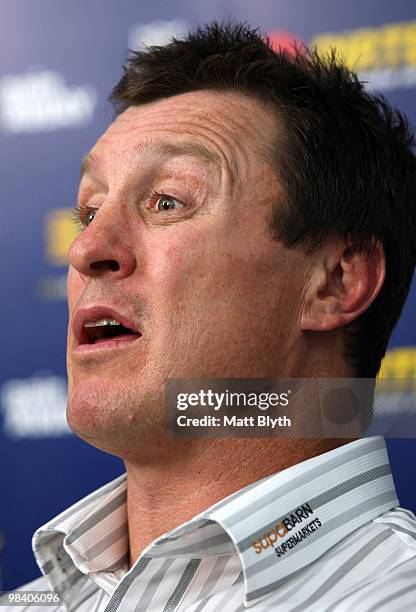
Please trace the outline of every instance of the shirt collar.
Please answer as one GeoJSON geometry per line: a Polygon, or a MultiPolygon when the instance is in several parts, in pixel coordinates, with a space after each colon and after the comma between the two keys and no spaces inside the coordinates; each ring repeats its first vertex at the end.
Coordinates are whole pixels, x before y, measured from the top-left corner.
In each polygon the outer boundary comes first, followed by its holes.
{"type": "MultiPolygon", "coordinates": [[[[256,603],[278,587],[282,582],[303,569],[352,532],[398,504],[384,439],[380,436],[358,440],[312,458],[254,483],[235,493],[154,541],[142,554],[148,557],[200,557],[239,554],[244,574],[246,606],[256,603]]],[[[33,550],[41,571],[47,576],[52,588],[62,594],[64,601],[72,601],[78,581],[86,573],[110,594],[121,578],[127,573],[128,544],[126,502],[127,476],[124,474],[72,506],[36,531],[33,537],[33,550]]]]}

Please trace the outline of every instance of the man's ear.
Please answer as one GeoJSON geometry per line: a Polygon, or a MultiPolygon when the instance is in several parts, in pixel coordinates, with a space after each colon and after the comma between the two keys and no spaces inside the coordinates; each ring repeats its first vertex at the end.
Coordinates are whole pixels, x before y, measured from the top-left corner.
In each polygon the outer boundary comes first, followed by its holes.
{"type": "Polygon", "coordinates": [[[306,331],[328,331],[346,325],[355,319],[369,307],[376,297],[382,287],[385,277],[385,259],[384,250],[380,242],[376,239],[370,240],[362,247],[354,246],[354,244],[338,236],[329,238],[324,246],[311,255],[313,262],[308,284],[304,296],[301,319],[301,329],[306,331]]]}

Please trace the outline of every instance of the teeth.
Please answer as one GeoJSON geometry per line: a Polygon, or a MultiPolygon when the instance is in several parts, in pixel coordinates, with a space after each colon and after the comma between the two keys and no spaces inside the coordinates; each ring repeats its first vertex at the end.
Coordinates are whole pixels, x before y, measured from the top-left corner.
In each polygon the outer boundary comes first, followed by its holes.
{"type": "Polygon", "coordinates": [[[95,321],[90,321],[85,324],[84,327],[90,328],[91,327],[112,326],[119,326],[122,324],[121,323],[114,319],[105,318],[95,321]]]}

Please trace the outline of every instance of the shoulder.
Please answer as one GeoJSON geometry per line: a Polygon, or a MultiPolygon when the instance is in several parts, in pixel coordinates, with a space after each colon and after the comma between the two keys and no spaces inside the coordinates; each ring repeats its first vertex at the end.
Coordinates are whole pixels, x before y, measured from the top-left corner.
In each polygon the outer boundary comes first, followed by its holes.
{"type": "Polygon", "coordinates": [[[50,612],[58,611],[61,612],[65,609],[63,605],[58,602],[53,602],[57,597],[51,588],[45,576],[41,576],[13,590],[6,593],[0,597],[0,607],[2,612],[21,612],[25,611],[36,612],[45,612],[45,608],[50,612]],[[49,606],[41,605],[35,605],[42,600],[45,600],[45,603],[50,602],[49,606]]]}
{"type": "Polygon", "coordinates": [[[400,507],[397,507],[384,513],[373,521],[388,527],[410,547],[416,549],[416,515],[411,510],[400,507]]]}
{"type": "Polygon", "coordinates": [[[365,612],[406,612],[412,610],[416,610],[416,556],[406,560],[403,560],[394,567],[391,567],[385,571],[380,573],[378,577],[351,590],[339,603],[339,612],[351,612],[354,610],[361,610],[365,612]]]}
{"type": "MultiPolygon", "coordinates": [[[[367,612],[384,612],[416,610],[416,516],[411,510],[400,507],[396,507],[384,513],[372,521],[383,530],[374,537],[383,536],[377,543],[372,555],[368,555],[368,568],[364,568],[362,563],[363,579],[345,592],[344,596],[337,601],[339,612],[349,612],[355,610],[361,610],[367,612]]],[[[359,560],[357,556],[354,561],[359,564],[359,560]]]]}
{"type": "Polygon", "coordinates": [[[374,519],[373,523],[379,525],[383,530],[380,534],[384,536],[374,552],[379,551],[377,556],[372,558],[373,570],[370,575],[348,593],[344,601],[345,609],[349,610],[347,603],[360,607],[364,610],[382,612],[416,609],[416,516],[411,510],[400,507],[396,507],[386,512],[374,519]]]}

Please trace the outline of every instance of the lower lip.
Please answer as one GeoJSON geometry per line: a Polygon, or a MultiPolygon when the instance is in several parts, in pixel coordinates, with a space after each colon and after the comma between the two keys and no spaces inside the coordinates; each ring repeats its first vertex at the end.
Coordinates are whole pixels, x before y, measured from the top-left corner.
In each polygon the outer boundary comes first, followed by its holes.
{"type": "Polygon", "coordinates": [[[77,353],[81,353],[102,351],[106,350],[106,351],[118,348],[125,348],[130,345],[134,342],[141,338],[141,336],[136,334],[128,334],[128,335],[111,338],[102,338],[97,340],[93,343],[89,343],[81,344],[77,346],[74,352],[77,353]]]}

